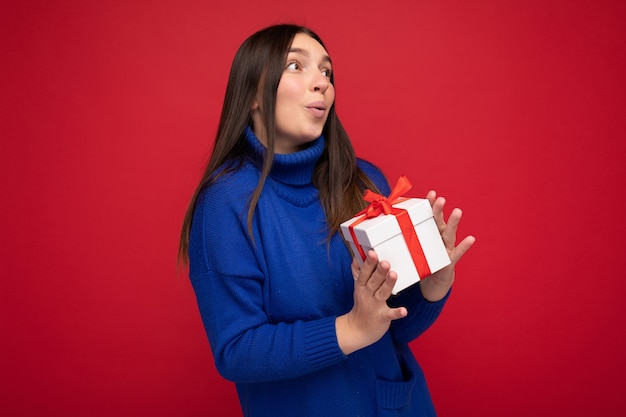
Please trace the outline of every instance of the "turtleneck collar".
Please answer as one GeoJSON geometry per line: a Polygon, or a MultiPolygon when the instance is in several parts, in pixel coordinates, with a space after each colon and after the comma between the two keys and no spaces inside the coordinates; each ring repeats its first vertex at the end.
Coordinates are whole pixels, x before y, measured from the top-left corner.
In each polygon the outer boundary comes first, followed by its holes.
{"type": "MultiPolygon", "coordinates": [[[[311,183],[314,169],[317,162],[322,155],[325,143],[323,135],[310,143],[310,146],[303,150],[288,154],[275,154],[272,168],[270,172],[270,177],[274,180],[287,184],[294,185],[305,185],[311,183]]],[[[247,126],[245,132],[246,138],[252,149],[255,161],[261,165],[266,153],[267,149],[256,136],[251,128],[247,126]]]]}

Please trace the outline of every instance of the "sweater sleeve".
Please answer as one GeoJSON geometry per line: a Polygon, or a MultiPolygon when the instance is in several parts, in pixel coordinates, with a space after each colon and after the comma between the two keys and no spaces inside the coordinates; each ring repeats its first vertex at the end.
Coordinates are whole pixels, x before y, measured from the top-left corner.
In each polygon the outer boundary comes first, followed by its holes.
{"type": "Polygon", "coordinates": [[[422,294],[419,283],[406,289],[390,299],[388,304],[393,307],[405,306],[408,311],[408,316],[402,319],[396,320],[392,322],[390,329],[392,337],[397,344],[407,344],[414,340],[427,330],[436,320],[439,316],[450,294],[450,290],[443,299],[436,302],[431,302],[425,299],[422,294]]]}
{"type": "MultiPolygon", "coordinates": [[[[216,367],[222,376],[235,382],[262,382],[298,377],[344,360],[345,356],[338,346],[335,327],[335,317],[325,317],[288,323],[272,321],[264,309],[267,302],[264,293],[266,282],[261,242],[252,242],[247,231],[245,204],[249,193],[236,186],[222,187],[218,184],[205,191],[198,200],[193,219],[190,240],[190,276],[203,322],[211,347],[216,367]]],[[[258,228],[255,224],[255,236],[258,236],[258,228]]]]}

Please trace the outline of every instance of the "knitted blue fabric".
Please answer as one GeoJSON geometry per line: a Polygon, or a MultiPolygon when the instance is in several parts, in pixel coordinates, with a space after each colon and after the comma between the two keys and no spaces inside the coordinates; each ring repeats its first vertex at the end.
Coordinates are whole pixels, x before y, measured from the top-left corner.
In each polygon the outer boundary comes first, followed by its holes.
{"type": "MultiPolygon", "coordinates": [[[[251,240],[247,226],[247,206],[260,177],[259,169],[265,149],[248,127],[246,134],[248,144],[246,160],[236,172],[224,176],[201,193],[196,204],[190,236],[190,275],[217,369],[223,377],[235,382],[244,416],[298,417],[361,416],[434,416],[435,412],[422,372],[407,344],[434,323],[447,299],[434,303],[426,302],[417,284],[393,297],[390,304],[407,306],[410,316],[393,322],[389,331],[375,344],[346,356],[339,348],[335,328],[335,318],[349,311],[353,304],[353,280],[350,267],[352,257],[338,233],[328,243],[325,217],[312,181],[313,170],[324,149],[324,137],[317,138],[307,149],[289,154],[277,154],[254,213],[251,240]]],[[[385,195],[389,193],[389,187],[382,173],[370,163],[359,160],[359,165],[385,195]]]]}

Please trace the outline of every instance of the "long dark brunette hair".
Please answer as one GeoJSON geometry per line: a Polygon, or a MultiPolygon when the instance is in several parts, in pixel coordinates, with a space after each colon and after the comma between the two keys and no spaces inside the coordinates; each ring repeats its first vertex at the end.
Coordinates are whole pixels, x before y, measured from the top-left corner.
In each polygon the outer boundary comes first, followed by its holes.
{"type": "MultiPolygon", "coordinates": [[[[252,35],[241,45],[234,58],[230,73],[216,138],[208,165],[187,209],[182,228],[179,249],[179,259],[187,263],[188,255],[189,235],[196,201],[201,191],[222,176],[237,169],[246,144],[244,132],[246,125],[252,125],[251,107],[257,94],[262,93],[262,117],[266,130],[267,150],[258,185],[251,196],[247,216],[248,231],[252,235],[252,218],[266,179],[270,172],[274,156],[275,130],[275,108],[277,88],[284,70],[287,55],[296,34],[303,33],[313,38],[326,49],[320,38],[308,28],[296,25],[283,24],[266,28],[252,35]]],[[[339,225],[367,205],[362,198],[364,190],[368,188],[377,191],[376,187],[357,166],[354,150],[347,134],[337,116],[333,104],[323,130],[325,149],[314,170],[313,183],[318,189],[321,204],[325,212],[330,236],[339,230],[339,225]]],[[[334,70],[331,74],[331,83],[334,83],[334,70]]]]}

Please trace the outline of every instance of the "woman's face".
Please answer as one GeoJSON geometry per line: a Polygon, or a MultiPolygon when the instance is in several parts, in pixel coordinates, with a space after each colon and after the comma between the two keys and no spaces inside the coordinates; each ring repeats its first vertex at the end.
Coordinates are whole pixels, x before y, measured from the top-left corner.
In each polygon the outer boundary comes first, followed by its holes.
{"type": "MultiPolygon", "coordinates": [[[[330,81],[332,67],[330,59],[326,51],[321,44],[306,34],[298,33],[294,37],[277,90],[275,114],[276,133],[275,152],[284,154],[294,152],[320,136],[335,98],[334,88],[330,81]]],[[[260,140],[266,144],[265,129],[262,122],[259,95],[251,107],[255,133],[260,140]]]]}

